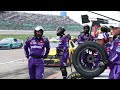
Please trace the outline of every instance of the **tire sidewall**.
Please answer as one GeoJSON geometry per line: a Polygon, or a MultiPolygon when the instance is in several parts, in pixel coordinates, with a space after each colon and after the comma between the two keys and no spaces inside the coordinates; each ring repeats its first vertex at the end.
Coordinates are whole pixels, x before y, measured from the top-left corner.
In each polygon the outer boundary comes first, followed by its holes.
{"type": "Polygon", "coordinates": [[[83,79],[85,78],[81,77],[81,75],[76,71],[74,72],[73,72],[66,78],[69,79],[83,79]]]}
{"type": "Polygon", "coordinates": [[[23,44],[21,42],[20,48],[24,47],[23,46],[23,44]]]}

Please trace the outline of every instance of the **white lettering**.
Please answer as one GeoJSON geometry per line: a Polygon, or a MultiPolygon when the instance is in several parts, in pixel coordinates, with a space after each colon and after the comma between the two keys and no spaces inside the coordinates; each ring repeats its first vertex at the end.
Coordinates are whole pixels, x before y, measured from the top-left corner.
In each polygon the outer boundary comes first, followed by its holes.
{"type": "Polygon", "coordinates": [[[31,49],[36,48],[42,49],[41,48],[43,47],[41,46],[31,46],[31,49]]]}

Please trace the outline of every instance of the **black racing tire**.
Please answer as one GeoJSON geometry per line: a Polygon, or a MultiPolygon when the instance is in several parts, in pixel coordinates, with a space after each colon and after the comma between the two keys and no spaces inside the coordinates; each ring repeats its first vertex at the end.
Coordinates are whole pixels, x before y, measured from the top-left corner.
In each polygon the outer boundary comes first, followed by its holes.
{"type": "Polygon", "coordinates": [[[11,43],[10,45],[10,49],[13,49],[13,45],[11,43]]]}
{"type": "Polygon", "coordinates": [[[89,41],[84,43],[83,43],[77,47],[73,55],[72,60],[73,65],[76,71],[81,74],[81,76],[85,77],[87,79],[97,77],[103,72],[105,72],[103,71],[107,68],[108,60],[108,55],[104,47],[97,43],[98,42],[89,41]],[[88,47],[92,47],[96,49],[98,50],[96,51],[99,51],[101,55],[102,60],[104,64],[96,69],[94,70],[86,70],[82,67],[81,63],[79,63],[78,59],[79,61],[79,56],[83,49],[88,48],[88,47]]]}
{"type": "Polygon", "coordinates": [[[75,71],[71,73],[67,78],[68,79],[86,79],[80,75],[77,71],[75,71]]]}

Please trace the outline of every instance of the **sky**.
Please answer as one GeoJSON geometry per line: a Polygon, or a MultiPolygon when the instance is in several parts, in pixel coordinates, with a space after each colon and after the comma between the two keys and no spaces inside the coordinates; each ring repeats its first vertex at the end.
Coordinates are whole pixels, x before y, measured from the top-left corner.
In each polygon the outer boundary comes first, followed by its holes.
{"type": "MultiPolygon", "coordinates": [[[[89,16],[90,20],[96,20],[96,18],[100,18],[107,19],[105,17],[94,14],[87,11],[65,11],[67,12],[67,16],[68,16],[72,19],[81,24],[82,24],[81,19],[81,15],[86,15],[87,14],[89,16]]],[[[93,12],[104,15],[111,18],[116,19],[120,21],[120,12],[118,11],[93,11],[93,12]]],[[[20,11],[23,12],[32,13],[41,14],[45,14],[56,15],[60,15],[60,12],[62,11],[20,11]]],[[[110,20],[108,21],[111,23],[116,23],[116,21],[110,20]]],[[[91,21],[90,23],[87,24],[91,25],[91,21]]]]}

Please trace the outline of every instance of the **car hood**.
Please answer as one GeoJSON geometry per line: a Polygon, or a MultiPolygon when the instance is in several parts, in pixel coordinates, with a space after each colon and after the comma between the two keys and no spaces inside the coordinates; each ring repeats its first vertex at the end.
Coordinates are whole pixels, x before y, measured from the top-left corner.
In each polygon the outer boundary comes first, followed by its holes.
{"type": "Polygon", "coordinates": [[[49,56],[50,55],[56,55],[56,48],[50,48],[49,56]]]}

